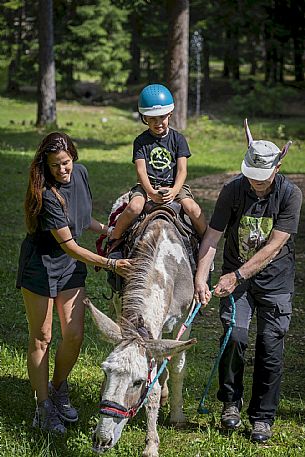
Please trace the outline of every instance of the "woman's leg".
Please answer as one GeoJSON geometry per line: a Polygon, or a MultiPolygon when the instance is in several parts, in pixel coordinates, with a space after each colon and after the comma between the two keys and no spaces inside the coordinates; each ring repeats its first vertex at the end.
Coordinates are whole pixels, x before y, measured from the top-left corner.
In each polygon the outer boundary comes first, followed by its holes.
{"type": "Polygon", "coordinates": [[[83,288],[78,288],[61,291],[56,298],[55,301],[61,325],[62,339],[59,345],[56,353],[53,380],[53,386],[57,389],[59,388],[62,382],[66,380],[77,360],[83,339],[84,327],[84,319],[85,307],[83,303],[85,296],[85,289],[83,288]]]}
{"type": "Polygon", "coordinates": [[[22,292],[25,305],[28,323],[29,335],[28,355],[27,362],[29,379],[34,392],[36,392],[38,403],[42,402],[48,398],[49,355],[49,346],[51,341],[52,327],[53,299],[35,294],[27,289],[22,288],[22,292]]]}

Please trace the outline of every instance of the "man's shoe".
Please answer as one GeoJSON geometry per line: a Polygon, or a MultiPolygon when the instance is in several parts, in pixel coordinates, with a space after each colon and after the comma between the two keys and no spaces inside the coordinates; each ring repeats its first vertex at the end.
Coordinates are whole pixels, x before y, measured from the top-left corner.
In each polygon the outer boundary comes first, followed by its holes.
{"type": "Polygon", "coordinates": [[[67,381],[63,381],[60,386],[58,390],[56,390],[51,381],[49,384],[49,395],[57,409],[59,414],[60,418],[67,422],[72,423],[76,422],[78,419],[78,415],[77,411],[70,403],[67,381]]]}
{"type": "Polygon", "coordinates": [[[36,428],[40,428],[42,430],[52,433],[59,433],[63,434],[67,431],[61,420],[59,416],[56,408],[51,399],[46,399],[38,404],[36,408],[35,414],[32,425],[36,428]]]}
{"type": "Polygon", "coordinates": [[[251,440],[255,442],[262,443],[266,442],[268,440],[272,437],[272,433],[270,424],[266,422],[256,421],[253,423],[251,435],[251,440]]]}
{"type": "Polygon", "coordinates": [[[240,400],[241,401],[231,402],[224,402],[224,404],[221,416],[221,421],[222,427],[223,427],[229,430],[233,430],[238,428],[241,424],[240,412],[242,405],[242,401],[240,400]]]}

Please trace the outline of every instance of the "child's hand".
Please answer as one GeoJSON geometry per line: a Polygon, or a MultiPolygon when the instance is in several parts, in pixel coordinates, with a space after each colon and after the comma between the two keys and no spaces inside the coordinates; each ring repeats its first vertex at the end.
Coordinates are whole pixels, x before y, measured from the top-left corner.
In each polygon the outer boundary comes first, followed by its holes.
{"type": "Polygon", "coordinates": [[[155,203],[162,204],[163,202],[162,197],[162,193],[160,193],[160,188],[159,190],[155,190],[149,194],[149,198],[155,203]]]}
{"type": "Polygon", "coordinates": [[[168,203],[174,200],[176,196],[176,194],[174,193],[172,188],[163,188],[159,189],[159,194],[161,191],[162,199],[162,203],[168,203]]]}

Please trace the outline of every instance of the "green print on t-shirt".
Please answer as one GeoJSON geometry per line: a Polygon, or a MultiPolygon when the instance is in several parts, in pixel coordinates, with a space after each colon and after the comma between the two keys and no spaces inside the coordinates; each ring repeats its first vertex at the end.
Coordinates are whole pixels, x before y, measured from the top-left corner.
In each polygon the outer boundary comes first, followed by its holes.
{"type": "Polygon", "coordinates": [[[151,164],[153,168],[160,170],[167,168],[171,169],[171,165],[172,157],[169,151],[165,148],[158,146],[153,149],[150,153],[150,159],[149,164],[151,164]]]}
{"type": "Polygon", "coordinates": [[[250,259],[267,241],[269,237],[271,231],[273,227],[273,218],[263,217],[257,218],[250,216],[242,216],[240,222],[238,231],[239,247],[239,255],[242,261],[246,261],[250,259]]]}

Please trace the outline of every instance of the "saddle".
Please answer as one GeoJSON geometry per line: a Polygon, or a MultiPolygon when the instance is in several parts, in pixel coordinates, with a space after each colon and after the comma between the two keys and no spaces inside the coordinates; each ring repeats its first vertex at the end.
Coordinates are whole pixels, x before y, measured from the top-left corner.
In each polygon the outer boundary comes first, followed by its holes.
{"type": "MultiPolygon", "coordinates": [[[[195,274],[199,251],[200,239],[193,227],[189,218],[184,212],[180,203],[174,201],[170,203],[162,205],[150,201],[145,204],[144,209],[139,217],[125,233],[122,241],[113,248],[110,246],[106,246],[102,254],[108,257],[117,259],[122,258],[130,258],[138,241],[142,238],[149,223],[155,220],[162,219],[172,223],[184,244],[186,250],[188,254],[193,274],[195,274]]],[[[107,280],[113,291],[121,293],[123,286],[123,278],[115,273],[107,270],[107,280]]],[[[98,246],[99,240],[97,242],[98,253],[101,253],[101,246],[98,246]]]]}

